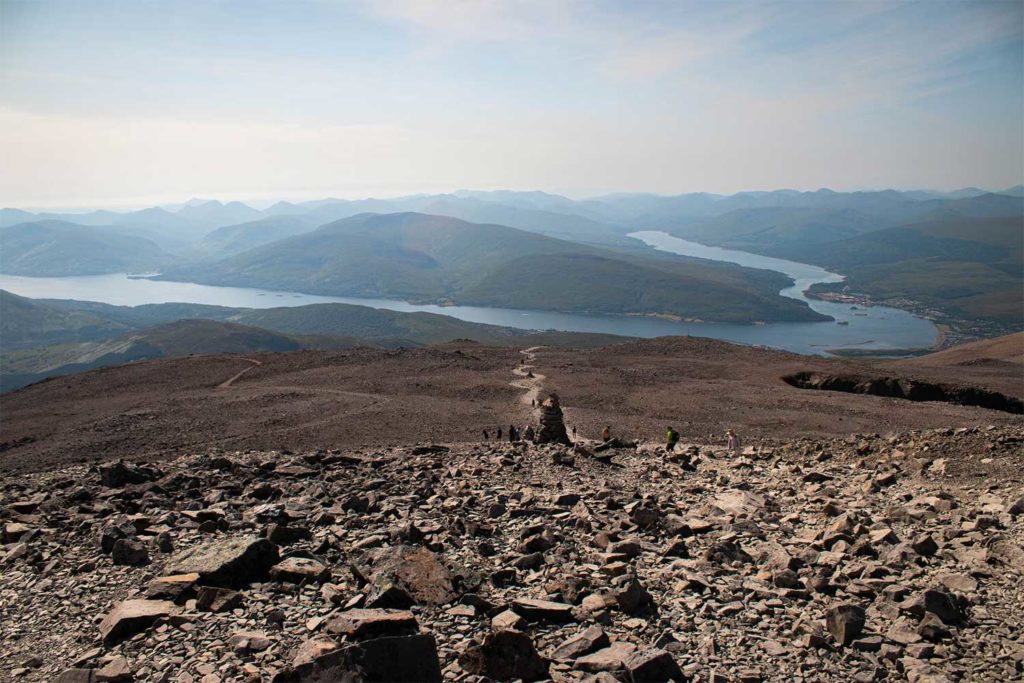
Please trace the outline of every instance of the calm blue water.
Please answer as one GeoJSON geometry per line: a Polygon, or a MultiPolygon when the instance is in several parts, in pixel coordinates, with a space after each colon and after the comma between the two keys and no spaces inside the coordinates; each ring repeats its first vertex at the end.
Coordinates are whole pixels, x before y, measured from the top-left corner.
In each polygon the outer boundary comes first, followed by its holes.
{"type": "Polygon", "coordinates": [[[630,235],[656,248],[675,253],[784,272],[797,282],[780,294],[808,302],[813,309],[849,323],[845,326],[830,322],[747,325],[710,323],[688,323],[641,317],[581,315],[577,314],[465,306],[416,305],[397,300],[323,296],[247,288],[225,287],[131,278],[124,274],[73,277],[41,278],[0,275],[0,288],[31,298],[73,299],[131,306],[155,303],[182,302],[249,308],[266,308],[324,303],[344,303],[405,312],[433,312],[468,321],[526,329],[608,333],[641,337],[676,335],[702,336],[811,354],[826,354],[829,349],[848,348],[888,349],[925,348],[934,343],[937,331],[932,323],[899,310],[880,307],[852,310],[849,305],[808,300],[801,293],[814,282],[842,280],[840,276],[814,266],[695,244],[657,232],[640,232],[630,235]]]}

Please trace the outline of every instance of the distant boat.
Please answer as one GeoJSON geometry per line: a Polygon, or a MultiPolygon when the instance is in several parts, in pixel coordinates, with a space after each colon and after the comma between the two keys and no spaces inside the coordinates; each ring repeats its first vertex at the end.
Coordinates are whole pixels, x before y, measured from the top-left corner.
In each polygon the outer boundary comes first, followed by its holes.
{"type": "Polygon", "coordinates": [[[836,322],[837,325],[848,325],[850,324],[849,321],[843,320],[841,320],[836,322]]]}

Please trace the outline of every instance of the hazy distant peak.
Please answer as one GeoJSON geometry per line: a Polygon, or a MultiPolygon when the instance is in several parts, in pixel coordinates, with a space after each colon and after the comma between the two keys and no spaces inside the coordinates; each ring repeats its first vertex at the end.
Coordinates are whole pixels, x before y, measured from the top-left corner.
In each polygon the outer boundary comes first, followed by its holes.
{"type": "Polygon", "coordinates": [[[296,214],[300,214],[307,211],[308,207],[282,200],[275,203],[264,210],[263,213],[267,215],[296,214]]]}

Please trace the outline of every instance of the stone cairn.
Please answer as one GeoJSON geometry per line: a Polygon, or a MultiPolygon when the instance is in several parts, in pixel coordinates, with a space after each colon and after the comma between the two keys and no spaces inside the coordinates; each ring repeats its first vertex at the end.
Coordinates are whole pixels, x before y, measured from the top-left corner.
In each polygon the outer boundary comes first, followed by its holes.
{"type": "Polygon", "coordinates": [[[567,445],[571,445],[564,423],[562,412],[557,394],[552,393],[540,406],[540,428],[536,439],[536,443],[559,443],[567,445]]]}

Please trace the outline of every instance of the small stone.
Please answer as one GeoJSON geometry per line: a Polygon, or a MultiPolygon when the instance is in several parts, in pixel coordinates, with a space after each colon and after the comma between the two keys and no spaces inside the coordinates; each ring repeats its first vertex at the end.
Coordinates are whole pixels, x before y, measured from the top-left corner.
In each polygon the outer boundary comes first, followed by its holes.
{"type": "Polygon", "coordinates": [[[236,652],[243,653],[256,652],[260,652],[269,648],[272,642],[263,632],[255,631],[239,631],[232,634],[228,640],[228,645],[236,652]]]}

